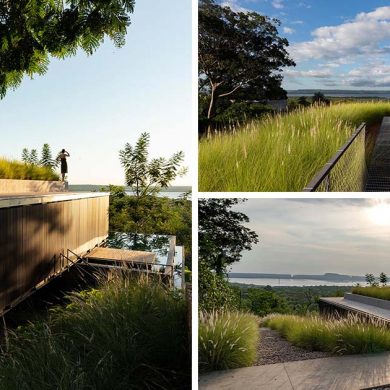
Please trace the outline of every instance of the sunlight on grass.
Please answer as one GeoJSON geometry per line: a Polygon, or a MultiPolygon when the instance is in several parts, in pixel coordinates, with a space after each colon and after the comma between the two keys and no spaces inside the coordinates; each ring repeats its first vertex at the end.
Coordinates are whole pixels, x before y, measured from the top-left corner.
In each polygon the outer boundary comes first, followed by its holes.
{"type": "Polygon", "coordinates": [[[390,300],[390,286],[385,286],[387,287],[355,287],[352,289],[352,293],[365,296],[381,299],[388,300],[390,300]]]}
{"type": "Polygon", "coordinates": [[[357,316],[351,315],[345,318],[337,319],[333,318],[327,319],[317,316],[275,315],[271,315],[265,319],[263,325],[271,328],[277,331],[290,342],[295,345],[309,350],[330,352],[341,355],[380,352],[390,350],[390,332],[384,323],[374,320],[363,322],[357,316]]]}
{"type": "MultiPolygon", "coordinates": [[[[249,123],[231,133],[215,134],[209,139],[201,139],[199,146],[199,191],[301,191],[324,165],[347,140],[362,122],[370,123],[380,120],[383,116],[390,115],[390,102],[338,103],[329,107],[320,106],[303,109],[282,115],[268,116],[263,119],[249,123]]],[[[351,167],[360,165],[362,151],[358,150],[356,160],[351,158],[351,167]]]]}
{"type": "Polygon", "coordinates": [[[52,180],[54,181],[59,180],[59,175],[48,168],[40,166],[29,164],[24,163],[16,160],[9,160],[4,158],[0,158],[0,179],[10,179],[33,180],[52,180]]]}

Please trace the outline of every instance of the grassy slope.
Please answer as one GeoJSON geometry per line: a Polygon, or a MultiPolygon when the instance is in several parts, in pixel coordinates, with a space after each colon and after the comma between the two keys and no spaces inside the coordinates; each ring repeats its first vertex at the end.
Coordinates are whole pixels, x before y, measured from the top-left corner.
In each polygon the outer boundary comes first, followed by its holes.
{"type": "Polygon", "coordinates": [[[11,161],[4,158],[0,158],[0,179],[11,179],[34,180],[59,180],[59,175],[54,172],[48,168],[20,162],[16,160],[11,161]]]}
{"type": "Polygon", "coordinates": [[[386,115],[390,115],[390,102],[367,102],[365,103],[350,103],[333,105],[329,107],[312,107],[308,109],[295,111],[289,114],[270,117],[247,124],[230,134],[218,134],[209,139],[200,140],[199,151],[199,191],[301,191],[313,177],[346,141],[358,125],[363,122],[370,123],[376,121],[386,115]]]}

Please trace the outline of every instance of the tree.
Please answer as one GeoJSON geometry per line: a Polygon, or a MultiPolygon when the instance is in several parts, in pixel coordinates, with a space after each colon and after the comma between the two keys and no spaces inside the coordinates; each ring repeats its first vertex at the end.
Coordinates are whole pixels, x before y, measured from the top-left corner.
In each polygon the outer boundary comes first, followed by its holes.
{"type": "Polygon", "coordinates": [[[213,117],[218,100],[222,98],[236,98],[239,92],[245,92],[258,100],[264,99],[269,89],[273,90],[281,84],[282,77],[280,73],[282,68],[286,66],[296,66],[286,50],[288,43],[287,39],[279,37],[277,28],[281,23],[276,19],[272,19],[254,12],[234,12],[231,8],[218,5],[214,0],[199,0],[199,90],[201,94],[205,94],[210,98],[207,113],[208,120],[213,117]]]}
{"type": "Polygon", "coordinates": [[[244,250],[251,250],[252,244],[258,243],[258,235],[253,231],[242,224],[250,221],[249,218],[243,213],[231,210],[233,206],[246,200],[234,199],[199,199],[199,231],[198,235],[199,249],[199,258],[218,274],[223,274],[229,265],[241,259],[241,252],[244,250]]]}
{"type": "Polygon", "coordinates": [[[114,186],[109,186],[110,195],[109,214],[109,224],[110,232],[122,232],[132,234],[149,234],[176,235],[177,245],[184,245],[185,251],[186,265],[191,267],[192,223],[191,207],[192,203],[187,197],[182,197],[178,199],[156,196],[135,197],[126,194],[124,187],[114,186]]]}
{"type": "Polygon", "coordinates": [[[30,157],[29,160],[30,164],[34,165],[38,165],[39,163],[37,150],[36,149],[32,149],[30,153],[30,157]]]}
{"type": "Polygon", "coordinates": [[[288,303],[284,297],[278,294],[272,290],[268,290],[261,288],[249,288],[243,301],[244,308],[249,310],[253,313],[259,316],[265,316],[272,313],[285,313],[289,311],[288,303]]]}
{"type": "Polygon", "coordinates": [[[49,144],[45,143],[42,148],[41,156],[40,165],[48,168],[52,170],[58,165],[58,162],[52,158],[52,155],[51,150],[49,144]]]}
{"type": "Polygon", "coordinates": [[[315,104],[329,105],[330,103],[329,98],[328,100],[322,92],[317,92],[313,95],[312,99],[312,103],[315,104]]]}
{"type": "Polygon", "coordinates": [[[162,157],[153,159],[148,162],[148,150],[150,142],[150,134],[143,132],[133,148],[129,143],[126,143],[125,148],[119,152],[121,163],[125,170],[125,176],[126,184],[132,188],[137,198],[140,197],[154,194],[163,188],[167,188],[173,180],[177,177],[183,176],[187,170],[183,168],[179,169],[184,157],[184,153],[180,151],[174,154],[168,160],[162,157]]]}
{"type": "Polygon", "coordinates": [[[383,285],[381,286],[386,286],[386,285],[388,281],[387,275],[383,272],[382,271],[379,277],[379,282],[383,285]]]}
{"type": "Polygon", "coordinates": [[[375,276],[372,274],[371,273],[367,273],[365,276],[366,282],[368,284],[371,286],[375,285],[375,276]]]}
{"type": "Polygon", "coordinates": [[[129,13],[134,11],[135,0],[64,0],[20,0],[16,1],[6,0],[0,2],[0,98],[4,97],[8,89],[18,87],[25,75],[31,77],[46,73],[51,57],[63,59],[76,54],[78,49],[82,49],[90,56],[103,42],[105,37],[109,37],[118,48],[124,44],[125,37],[130,21],[129,13]]]}
{"type": "Polygon", "coordinates": [[[29,150],[27,148],[23,148],[22,153],[22,158],[21,156],[22,161],[26,163],[26,164],[30,162],[30,157],[29,150]]]}
{"type": "Polygon", "coordinates": [[[310,103],[305,96],[302,96],[298,98],[298,105],[300,105],[306,107],[310,105],[310,103]]]}

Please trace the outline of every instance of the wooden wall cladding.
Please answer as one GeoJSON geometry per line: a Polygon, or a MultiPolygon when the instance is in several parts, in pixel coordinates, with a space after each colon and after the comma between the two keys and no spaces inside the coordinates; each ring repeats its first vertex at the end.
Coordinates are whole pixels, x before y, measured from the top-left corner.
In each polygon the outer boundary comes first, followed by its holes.
{"type": "Polygon", "coordinates": [[[77,199],[7,208],[0,208],[0,313],[7,307],[49,276],[60,271],[65,264],[61,259],[60,253],[66,254],[67,248],[79,254],[81,254],[92,248],[106,237],[108,233],[108,214],[109,196],[101,196],[81,199],[77,199]]]}

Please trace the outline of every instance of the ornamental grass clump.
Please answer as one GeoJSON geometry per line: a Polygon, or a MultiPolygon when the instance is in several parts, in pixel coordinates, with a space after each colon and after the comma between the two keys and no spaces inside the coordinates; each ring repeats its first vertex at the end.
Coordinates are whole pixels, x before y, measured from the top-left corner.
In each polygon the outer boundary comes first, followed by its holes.
{"type": "Polygon", "coordinates": [[[329,352],[340,355],[349,354],[373,353],[377,352],[390,351],[390,331],[384,323],[378,320],[373,319],[369,320],[364,320],[357,316],[351,314],[344,318],[324,318],[317,316],[273,315],[269,316],[263,321],[263,325],[271,328],[277,331],[290,342],[295,345],[309,350],[329,352]]]}
{"type": "Polygon", "coordinates": [[[181,294],[170,290],[161,284],[123,277],[102,284],[99,288],[71,295],[69,305],[52,310],[48,320],[30,324],[11,333],[3,347],[0,357],[0,389],[20,390],[29,389],[153,389],[178,389],[190,388],[190,359],[186,303],[181,294]]]}
{"type": "Polygon", "coordinates": [[[59,180],[59,175],[51,169],[47,167],[31,164],[20,162],[16,160],[9,160],[4,158],[0,158],[0,179],[8,179],[31,180],[49,180],[54,181],[59,180]]]}
{"type": "Polygon", "coordinates": [[[257,349],[259,338],[259,327],[257,317],[251,314],[237,311],[213,311],[211,312],[201,312],[199,320],[199,368],[201,372],[217,370],[231,369],[253,365],[256,359],[257,349]]]}
{"type": "Polygon", "coordinates": [[[390,286],[385,286],[381,287],[377,286],[367,287],[362,287],[358,286],[360,287],[355,287],[352,289],[352,293],[380,299],[386,300],[390,300],[390,286]]]}

